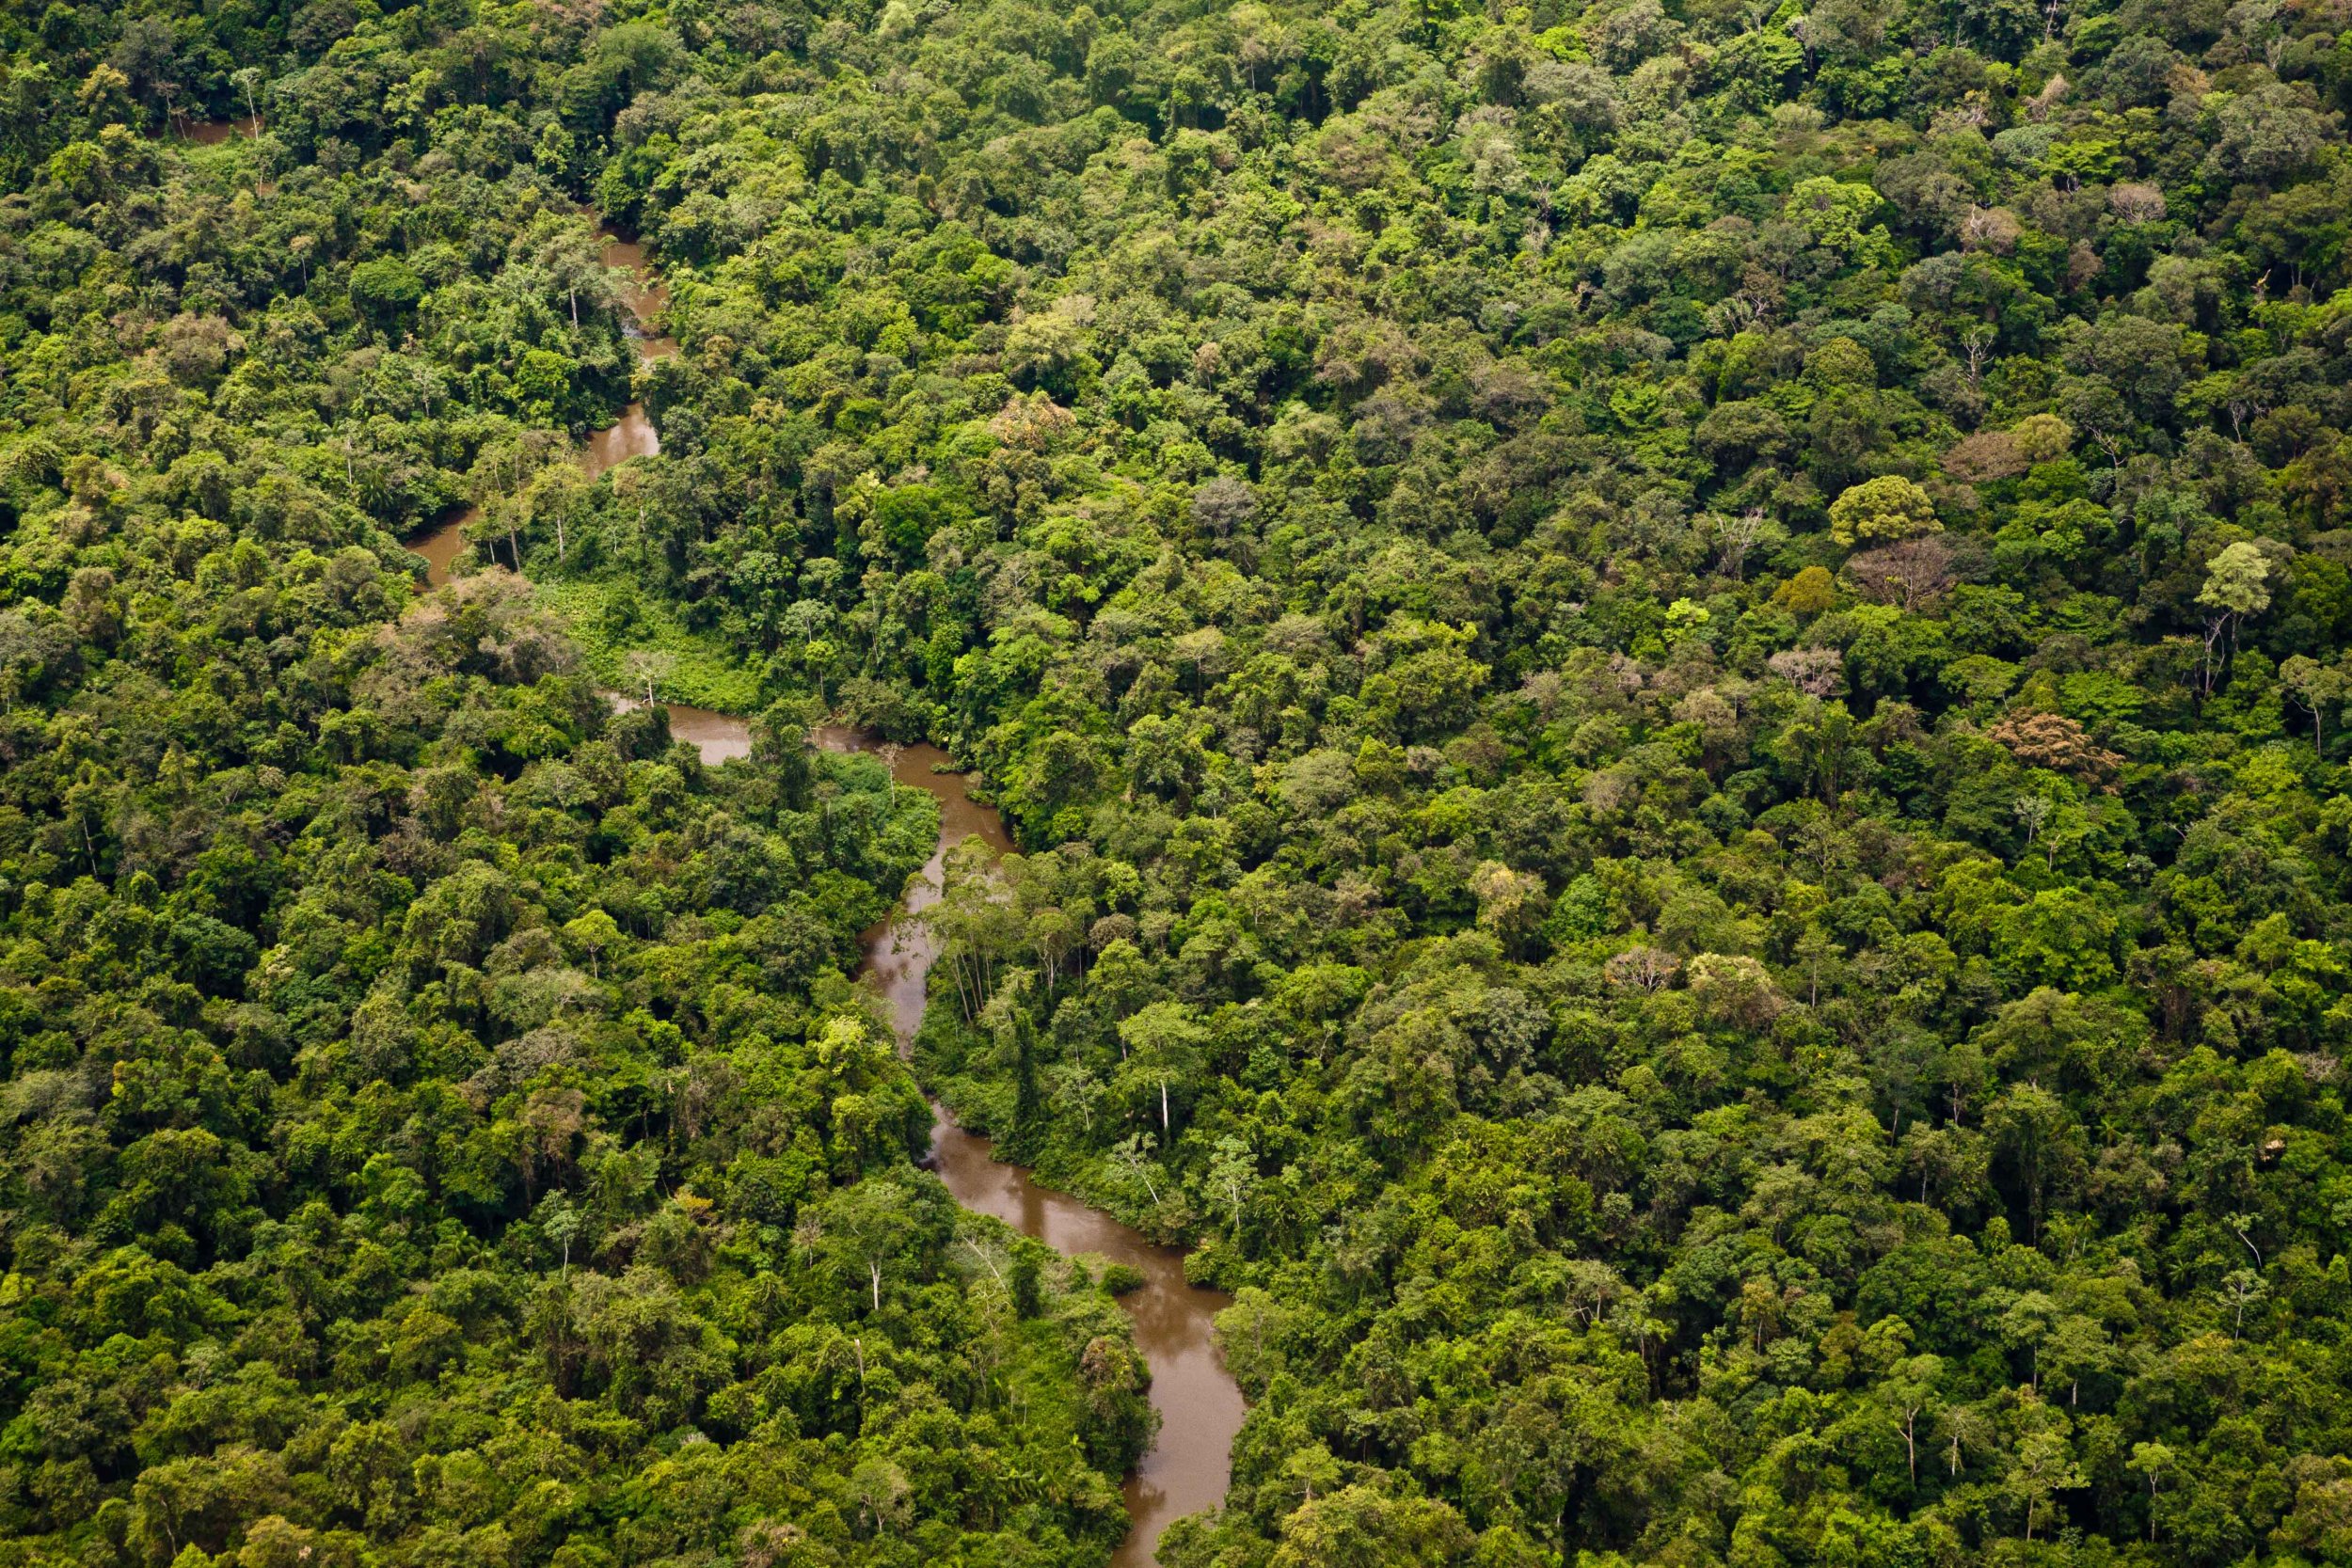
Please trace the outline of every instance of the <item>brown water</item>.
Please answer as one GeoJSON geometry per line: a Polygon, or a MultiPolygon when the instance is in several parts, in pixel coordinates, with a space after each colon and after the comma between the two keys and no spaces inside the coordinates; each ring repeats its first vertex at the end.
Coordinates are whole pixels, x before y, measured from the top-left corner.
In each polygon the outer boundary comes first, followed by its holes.
{"type": "Polygon", "coordinates": [[[670,293],[649,266],[644,244],[625,239],[608,224],[600,224],[597,232],[603,242],[599,255],[605,265],[626,274],[623,299],[636,318],[641,356],[647,359],[666,357],[678,352],[675,341],[658,332],[659,318],[669,303],[670,293]]]}
{"type": "Polygon", "coordinates": [[[258,122],[252,116],[228,119],[184,123],[183,130],[183,138],[199,145],[218,145],[234,137],[249,139],[257,134],[258,122]]]}
{"type": "MultiPolygon", "coordinates": [[[[643,360],[669,357],[678,352],[675,341],[653,330],[668,302],[668,292],[650,272],[643,244],[624,240],[608,226],[599,226],[603,263],[628,275],[621,295],[638,325],[631,337],[643,360]]],[[[658,454],[660,441],[642,402],[631,402],[614,423],[589,436],[579,450],[578,460],[586,476],[594,480],[632,458],[658,454]]],[[[429,531],[409,540],[407,547],[425,559],[428,588],[448,583],[456,558],[467,546],[466,530],[481,516],[480,507],[469,506],[454,511],[429,531]]],[[[673,733],[682,738],[680,711],[694,711],[673,707],[673,733]]],[[[230,121],[218,123],[222,135],[200,139],[224,140],[230,121]]],[[[488,552],[497,565],[495,543],[488,552]]]]}
{"type": "Polygon", "coordinates": [[[465,529],[480,516],[479,507],[468,506],[454,513],[429,531],[407,541],[405,547],[425,560],[427,586],[437,588],[451,581],[455,558],[468,546],[465,529]]]}
{"type": "MultiPolygon", "coordinates": [[[[1155,1561],[1153,1548],[1163,1528],[1176,1517],[1222,1503],[1230,1480],[1230,1451],[1246,1406],[1214,1343],[1214,1318],[1232,1298],[1186,1283],[1180,1252],[1155,1243],[1074,1198],[1038,1184],[1025,1169],[994,1161],[989,1140],[961,1130],[934,1104],[932,1166],[961,1207],[993,1216],[1066,1255],[1091,1254],[1138,1270],[1146,1283],[1121,1299],[1134,1323],[1136,1341],[1152,1372],[1150,1400],[1162,1418],[1159,1437],[1123,1490],[1134,1528],[1113,1559],[1115,1568],[1142,1568],[1155,1561]]],[[[885,1001],[903,1052],[924,1016],[927,976],[939,950],[927,929],[908,919],[938,899],[947,849],[975,834],[1000,852],[1011,847],[998,813],[970,799],[966,775],[933,770],[949,763],[946,753],[928,744],[888,748],[857,731],[826,726],[812,736],[825,750],[880,752],[898,783],[932,794],[942,811],[940,844],[905,897],[904,912],[869,935],[866,969],[885,1001]]]]}
{"type": "MultiPolygon", "coordinates": [[[[695,745],[705,765],[710,768],[750,756],[751,737],[746,720],[678,703],[664,702],[661,705],[667,713],[672,739],[695,745]]],[[[616,692],[605,693],[616,708],[634,709],[644,706],[642,699],[616,692]]]]}
{"type": "Polygon", "coordinates": [[[582,445],[578,456],[581,468],[593,480],[634,457],[654,455],[660,451],[660,437],[642,403],[631,403],[625,407],[619,419],[612,424],[591,435],[582,445]]]}
{"type": "MultiPolygon", "coordinates": [[[[994,1161],[990,1142],[958,1128],[934,1102],[932,1166],[961,1207],[993,1216],[1066,1255],[1088,1254],[1137,1270],[1146,1283],[1120,1299],[1133,1320],[1136,1345],[1152,1370],[1151,1402],[1161,1418],[1160,1436],[1123,1488],[1133,1528],[1113,1558],[1114,1568],[1150,1568],[1161,1531],[1176,1517],[1221,1504],[1229,1488],[1231,1447],[1246,1406],[1214,1343],[1214,1318],[1232,1298],[1186,1283],[1181,1253],[1155,1243],[1074,1198],[1039,1185],[1025,1169],[994,1161]]],[[[854,730],[825,726],[812,739],[825,750],[881,753],[898,783],[933,795],[941,809],[941,836],[933,854],[906,895],[902,911],[868,935],[866,971],[883,997],[903,1053],[920,1024],[937,944],[926,929],[909,919],[940,897],[946,853],[975,834],[1001,853],[1011,847],[998,813],[972,800],[964,774],[933,770],[950,760],[931,745],[890,746],[854,730]]],[[[666,704],[672,736],[695,744],[709,766],[750,755],[750,733],[745,720],[679,704],[666,704]]],[[[593,479],[631,457],[659,452],[659,439],[640,404],[631,404],[616,423],[584,442],[580,461],[593,479]]],[[[669,299],[646,267],[644,248],[605,229],[604,261],[638,280],[627,300],[642,327],[651,328],[669,299]]],[[[427,561],[428,583],[444,584],[478,509],[468,508],[409,545],[427,561]]],[[[675,341],[650,334],[637,338],[642,356],[654,358],[676,352],[675,341]]]]}

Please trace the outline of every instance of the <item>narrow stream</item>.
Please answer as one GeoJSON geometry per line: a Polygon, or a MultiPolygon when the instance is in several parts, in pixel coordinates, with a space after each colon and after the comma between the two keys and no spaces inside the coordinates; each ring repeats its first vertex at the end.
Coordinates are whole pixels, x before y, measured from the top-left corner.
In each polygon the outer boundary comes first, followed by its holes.
{"type": "MultiPolygon", "coordinates": [[[[1161,1417],[1160,1435],[1123,1489],[1134,1528],[1113,1560],[1115,1568],[1141,1568],[1155,1561],[1153,1548],[1162,1530],[1173,1518],[1221,1503],[1230,1479],[1230,1449],[1245,1415],[1245,1402],[1214,1346],[1214,1318],[1232,1298],[1187,1284],[1180,1252],[1155,1243],[1075,1198],[1041,1186],[1022,1167],[994,1161],[989,1141],[959,1128],[934,1101],[932,1166],[961,1206],[994,1216],[1066,1255],[1090,1254],[1135,1268],[1145,1284],[1121,1299],[1134,1321],[1136,1344],[1152,1370],[1151,1402],[1161,1417]]],[[[857,731],[826,726],[811,736],[825,750],[880,752],[898,784],[932,794],[941,808],[941,837],[933,854],[905,897],[902,912],[870,935],[865,969],[882,993],[904,1053],[923,1020],[927,979],[939,950],[929,930],[909,919],[940,897],[946,852],[975,834],[1001,853],[1012,847],[998,813],[970,799],[966,774],[937,769],[952,766],[945,752],[929,744],[890,748],[857,731]]],[[[671,706],[674,735],[679,708],[671,706]]]]}
{"type": "MultiPolygon", "coordinates": [[[[1152,1372],[1150,1400],[1161,1418],[1160,1436],[1123,1487],[1133,1528],[1113,1558],[1113,1568],[1152,1568],[1162,1529],[1176,1517],[1220,1504],[1229,1486],[1231,1445],[1244,1419],[1245,1402],[1214,1345],[1214,1319],[1231,1298],[1186,1283],[1180,1252],[1161,1246],[1078,1200],[1036,1183],[1025,1169],[994,1161],[989,1141],[958,1128],[934,1101],[931,1165],[961,1207],[993,1216],[1066,1255],[1088,1254],[1137,1270],[1146,1283],[1120,1299],[1133,1319],[1136,1345],[1152,1372]]],[[[876,752],[886,761],[897,783],[932,794],[942,811],[940,842],[896,915],[870,933],[864,968],[881,991],[904,1054],[923,1017],[928,975],[939,951],[927,929],[908,919],[938,898],[946,850],[976,833],[1001,853],[1011,846],[998,813],[970,799],[966,775],[950,770],[946,754],[931,745],[888,746],[856,730],[824,726],[810,738],[826,751],[876,752]]],[[[746,720],[684,705],[665,704],[673,737],[695,744],[707,766],[749,756],[750,736],[746,720]]],[[[629,458],[659,451],[659,439],[641,404],[630,404],[616,423],[584,442],[580,461],[592,479],[629,458]]],[[[643,247],[605,230],[604,260],[638,280],[628,300],[642,327],[653,328],[667,294],[646,271],[643,247]]],[[[479,509],[469,507],[409,544],[426,562],[429,585],[445,584],[479,509]]],[[[638,341],[647,358],[675,353],[675,342],[649,332],[638,341]]]]}
{"type": "MultiPolygon", "coordinates": [[[[667,290],[648,274],[644,245],[624,239],[609,226],[599,226],[603,264],[623,272],[629,281],[623,296],[639,328],[632,335],[641,357],[650,360],[672,356],[678,349],[675,341],[654,330],[668,301],[667,290]]],[[[589,435],[579,450],[579,465],[592,481],[631,458],[658,453],[660,441],[642,402],[630,402],[613,424],[589,435]]],[[[469,504],[451,513],[427,531],[407,541],[409,549],[424,558],[428,586],[438,587],[450,581],[455,559],[470,545],[467,530],[481,517],[481,507],[469,504]]],[[[484,541],[487,556],[496,562],[497,539],[484,541]]],[[[679,738],[695,738],[673,729],[679,738]]]]}
{"type": "Polygon", "coordinates": [[[189,142],[203,146],[221,145],[233,137],[249,139],[258,135],[259,119],[249,115],[232,119],[205,121],[184,122],[180,126],[180,134],[189,142]]]}

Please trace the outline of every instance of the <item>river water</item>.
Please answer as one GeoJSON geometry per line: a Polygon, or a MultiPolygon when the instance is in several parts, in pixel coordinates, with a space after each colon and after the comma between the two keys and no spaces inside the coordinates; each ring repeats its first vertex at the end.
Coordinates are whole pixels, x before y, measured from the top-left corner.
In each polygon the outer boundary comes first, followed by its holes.
{"type": "MultiPolygon", "coordinates": [[[[641,357],[651,361],[676,354],[676,342],[655,330],[668,300],[667,290],[648,272],[643,244],[625,240],[608,226],[599,226],[602,263],[624,273],[623,297],[638,325],[632,337],[641,357]]],[[[660,438],[642,402],[630,402],[613,424],[591,434],[580,447],[577,458],[583,472],[593,480],[634,457],[653,455],[660,451],[660,438]]],[[[437,587],[449,581],[457,557],[471,544],[467,531],[481,517],[480,506],[470,505],[453,511],[429,531],[408,541],[408,547],[425,560],[428,585],[437,587]]],[[[494,534],[480,542],[492,563],[513,564],[497,561],[500,539],[494,534]]]]}
{"type": "MultiPolygon", "coordinates": [[[[1214,1342],[1214,1319],[1231,1298],[1186,1282],[1180,1252],[1158,1244],[1067,1195],[1041,1186],[1022,1168],[994,1161],[989,1141],[958,1128],[934,1101],[931,1166],[964,1209],[990,1214],[1066,1255],[1087,1254],[1136,1270],[1146,1283],[1120,1299],[1134,1322],[1136,1343],[1153,1374],[1149,1396],[1162,1421],[1158,1439],[1123,1487],[1133,1528],[1113,1558],[1114,1568],[1150,1568],[1160,1533],[1175,1517],[1221,1504],[1230,1481],[1230,1449],[1244,1418],[1245,1403],[1214,1342]]],[[[946,852],[975,834],[1001,853],[1012,847],[999,815],[970,797],[967,780],[934,745],[887,746],[858,731],[828,725],[810,737],[826,751],[875,752],[886,761],[897,783],[931,794],[941,810],[940,842],[897,913],[868,935],[864,972],[882,996],[904,1054],[921,1022],[937,943],[914,916],[940,897],[946,852]]],[[[747,721],[685,705],[666,704],[672,736],[694,744],[709,767],[750,755],[747,721]]],[[[580,461],[592,479],[631,457],[658,452],[659,440],[641,404],[632,403],[615,424],[582,444],[580,461]]],[[[604,230],[606,264],[627,269],[635,285],[628,300],[642,327],[653,328],[667,296],[646,270],[643,247],[604,230]]],[[[478,509],[469,508],[409,544],[426,561],[429,584],[444,584],[478,509]]],[[[638,341],[647,358],[676,352],[675,341],[648,333],[638,341]]]]}
{"type": "MultiPolygon", "coordinates": [[[[962,1207],[993,1215],[1066,1255],[1089,1254],[1136,1269],[1146,1283],[1121,1299],[1134,1321],[1136,1344],[1152,1370],[1151,1402],[1161,1417],[1160,1437],[1124,1487],[1134,1528],[1114,1560],[1117,1568],[1140,1568],[1154,1561],[1152,1549],[1163,1528],[1175,1517],[1221,1503],[1229,1481],[1230,1447],[1246,1413],[1244,1402],[1213,1341],[1214,1319],[1231,1298],[1186,1282],[1180,1252],[1158,1244],[1074,1198],[1040,1185],[1023,1168],[994,1161],[989,1141],[957,1127],[934,1102],[932,1166],[962,1207]]],[[[970,799],[967,780],[934,745],[883,746],[857,731],[827,726],[813,733],[814,742],[827,750],[880,752],[897,783],[932,794],[941,808],[941,836],[933,854],[909,891],[899,914],[869,935],[865,970],[884,999],[903,1053],[923,1019],[929,975],[939,947],[927,929],[910,919],[940,897],[946,853],[967,837],[977,835],[1000,853],[1012,847],[997,812],[970,799]]]]}
{"type": "Polygon", "coordinates": [[[259,121],[250,115],[229,119],[191,122],[182,125],[182,134],[186,140],[199,145],[211,146],[222,144],[234,137],[250,139],[259,133],[259,121]]]}

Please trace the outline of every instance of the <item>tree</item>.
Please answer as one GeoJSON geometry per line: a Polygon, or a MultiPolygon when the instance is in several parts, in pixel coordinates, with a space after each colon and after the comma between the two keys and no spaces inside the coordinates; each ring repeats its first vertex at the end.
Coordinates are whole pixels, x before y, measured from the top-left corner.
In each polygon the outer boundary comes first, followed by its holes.
{"type": "Polygon", "coordinates": [[[385,257],[365,262],[353,269],[347,288],[353,307],[385,331],[390,330],[419,304],[424,293],[424,282],[410,267],[397,258],[385,257]]]}
{"type": "Polygon", "coordinates": [[[1112,1152],[1120,1166],[1144,1187],[1149,1200],[1156,1207],[1160,1200],[1156,1186],[1152,1178],[1152,1155],[1157,1145],[1157,1140],[1150,1132],[1135,1132],[1115,1145],[1112,1152]]]}
{"type": "Polygon", "coordinates": [[[818,1249],[832,1257],[836,1272],[854,1277],[866,1287],[869,1311],[881,1312],[884,1275],[913,1248],[920,1232],[909,1193],[901,1182],[880,1178],[862,1181],[827,1198],[820,1211],[818,1249]]]}
{"type": "Polygon", "coordinates": [[[264,74],[259,68],[248,66],[239,68],[230,73],[230,81],[240,91],[244,98],[253,134],[258,135],[265,129],[258,109],[257,93],[261,83],[265,79],[264,74]]]}
{"type": "Polygon", "coordinates": [[[588,955],[593,976],[601,977],[600,967],[602,956],[619,944],[623,935],[617,924],[605,910],[595,909],[566,924],[564,928],[566,939],[588,955]]]}
{"type": "Polygon", "coordinates": [[[1876,602],[1899,604],[1906,611],[1917,611],[1942,596],[1956,583],[1955,553],[1939,534],[1925,534],[1856,554],[1846,562],[1845,573],[1867,597],[1876,602]]]}
{"type": "Polygon", "coordinates": [[[1942,1402],[1938,1386],[1944,1370],[1940,1359],[1930,1354],[1907,1358],[1895,1366],[1881,1386],[1887,1408],[1904,1444],[1909,1485],[1915,1491],[1918,1479],[1918,1448],[1923,1432],[1922,1419],[1931,1422],[1942,1402]]]}
{"type": "Polygon", "coordinates": [[[1137,1088],[1155,1089],[1162,1141],[1172,1139],[1172,1086],[1187,1092],[1200,1069],[1201,1052],[1208,1039],[1207,1032],[1181,1002],[1153,1002],[1117,1026],[1123,1058],[1113,1084],[1131,1095],[1137,1088]]]}
{"type": "Polygon", "coordinates": [[[2149,1488],[2149,1539],[2153,1544],[2157,1539],[2157,1524],[2156,1510],[2160,1478],[2175,1465],[2176,1456],[2172,1449],[2159,1442],[2139,1442],[2133,1445],[2127,1465],[2130,1470],[2144,1477],[2149,1488]]]}
{"type": "Polygon", "coordinates": [[[568,533],[572,519],[581,515],[589,499],[590,483],[576,466],[569,463],[558,463],[541,470],[533,477],[523,498],[523,504],[533,521],[552,524],[556,535],[559,566],[568,558],[568,533]]]}
{"type": "Polygon", "coordinates": [[[1531,935],[1548,911],[1548,891],[1541,877],[1528,872],[1517,871],[1495,861],[1481,862],[1471,879],[1478,901],[1478,923],[1516,947],[1531,935]]]}
{"type": "Polygon", "coordinates": [[[1898,541],[1942,529],[1930,496],[1914,482],[1897,475],[1882,475],[1846,488],[1828,508],[1833,540],[1847,546],[1867,540],[1898,541]]]}
{"type": "Polygon", "coordinates": [[[2297,705],[2311,715],[2313,725],[2314,755],[2325,759],[2325,719],[2328,710],[2340,707],[2352,693],[2352,687],[2340,665],[2324,665],[2306,655],[2293,655],[2281,662],[2279,673],[2280,683],[2297,705]]]}
{"type": "Polygon", "coordinates": [[[858,1504],[860,1523],[870,1535],[903,1528],[912,1519],[914,1505],[911,1483],[903,1470],[889,1461],[877,1457],[861,1461],[850,1476],[850,1490],[858,1504]]]}
{"type": "Polygon", "coordinates": [[[1470,1546],[1471,1532],[1451,1507],[1441,1502],[1419,1499],[1391,1500],[1364,1485],[1349,1485],[1302,1505],[1284,1521],[1283,1543],[1272,1560],[1279,1568],[1435,1568],[1455,1560],[1470,1546]]]}
{"type": "Polygon", "coordinates": [[[1770,1023],[1787,1005],[1763,964],[1746,956],[1703,953],[1693,956],[1686,966],[1689,989],[1706,1011],[1721,1021],[1744,1029],[1759,1029],[1770,1023]]]}
{"type": "Polygon", "coordinates": [[[2018,1451],[2005,1482],[2008,1490],[2023,1506],[2023,1531],[2026,1541],[2033,1540],[2037,1522],[2058,1491],[2081,1486],[2086,1483],[2064,1435],[2051,1429],[2028,1433],[2020,1442],[2018,1451]]]}
{"type": "Polygon", "coordinates": [[[659,688],[675,671],[675,657],[666,652],[650,650],[633,650],[623,659],[625,673],[630,687],[644,689],[644,705],[650,710],[657,704],[659,688]]]}
{"type": "Polygon", "coordinates": [[[536,1212],[537,1222],[543,1233],[561,1248],[561,1269],[568,1275],[571,1245],[584,1228],[585,1218],[563,1193],[551,1193],[541,1203],[536,1212]]]}
{"type": "Polygon", "coordinates": [[[2075,1311],[2063,1314],[2042,1342],[2041,1351],[2053,1377],[2066,1380],[2070,1408],[2079,1404],[2083,1378],[2109,1371],[2116,1363],[2111,1342],[2105,1327],[2094,1318],[2075,1311]]]}
{"type": "Polygon", "coordinates": [[[1998,743],[2026,766],[2066,774],[2090,785],[2110,783],[2122,767],[2124,758],[2094,742],[2079,721],[2062,714],[2020,708],[2006,714],[1986,731],[1987,736],[1998,743]]]}
{"type": "Polygon", "coordinates": [[[1229,1226],[1238,1228],[1241,1213],[1258,1180],[1255,1157],[1244,1140],[1229,1134],[1219,1139],[1206,1173],[1206,1187],[1218,1206],[1224,1209],[1229,1226]]]}
{"type": "Polygon", "coordinates": [[[2030,1370],[2029,1389],[2038,1396],[2041,1390],[2042,1344],[2055,1333],[2061,1315],[2056,1302],[2042,1291],[2030,1291],[2022,1292],[2002,1314],[1999,1327],[2013,1348],[2024,1348],[2027,1353],[2030,1370]]]}
{"type": "Polygon", "coordinates": [[[2023,1084],[2012,1086],[1987,1113],[1987,1130],[2010,1165],[2016,1189],[2022,1194],[2029,1223],[2029,1237],[2036,1240],[2055,1185],[2073,1180],[2080,1168],[2079,1130],[2067,1107],[2057,1096],[2035,1085],[2023,1084]]]}
{"type": "Polygon", "coordinates": [[[2268,560],[2258,546],[2245,540],[2229,545],[2207,562],[2207,576],[2196,601],[2206,610],[2203,646],[2203,694],[2210,698],[2217,683],[2216,648],[2226,634],[2230,640],[2230,656],[2234,657],[2237,627],[2249,616],[2258,614],[2269,607],[2268,560]]]}
{"type": "Polygon", "coordinates": [[[2230,1271],[2223,1278],[2220,1294],[2232,1316],[2232,1335],[2235,1337],[2243,1334],[2246,1314],[2249,1309],[2259,1306],[2267,1297],[2267,1287],[2261,1275],[2252,1269],[2240,1268],[2230,1271]]]}
{"type": "Polygon", "coordinates": [[[2047,798],[2040,795],[2020,795],[2013,802],[2013,812],[2020,825],[2026,832],[2026,847],[2030,847],[2042,828],[2048,821],[2055,808],[2055,803],[2047,798]]]}

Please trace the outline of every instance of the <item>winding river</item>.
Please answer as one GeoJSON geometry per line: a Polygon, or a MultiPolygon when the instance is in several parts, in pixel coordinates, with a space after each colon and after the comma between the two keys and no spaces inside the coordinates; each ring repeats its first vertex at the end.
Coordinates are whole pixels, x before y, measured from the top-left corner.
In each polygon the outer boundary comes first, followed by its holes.
{"type": "MultiPolygon", "coordinates": [[[[626,240],[608,226],[598,229],[604,265],[623,272],[629,281],[623,297],[637,324],[632,336],[641,357],[651,360],[675,355],[676,341],[656,331],[659,317],[669,302],[666,289],[647,272],[644,245],[626,240]]],[[[660,443],[643,403],[632,401],[613,424],[589,435],[578,451],[580,466],[589,478],[595,479],[631,458],[658,453],[660,443]]],[[[455,510],[429,531],[408,541],[408,547],[426,561],[428,586],[438,587],[450,580],[455,561],[474,541],[468,539],[468,529],[482,516],[478,504],[455,510]]],[[[488,560],[497,563],[497,539],[483,541],[488,560]]],[[[697,738],[681,732],[674,716],[674,735],[682,739],[697,738]]]]}
{"type": "MultiPolygon", "coordinates": [[[[1151,1402],[1161,1418],[1160,1436],[1123,1487],[1133,1528],[1113,1559],[1113,1568],[1151,1568],[1159,1534],[1173,1518],[1221,1503],[1229,1483],[1231,1445],[1243,1421],[1245,1402],[1214,1345],[1213,1320],[1231,1298],[1186,1282],[1181,1256],[1066,1195],[1042,1187],[1023,1168],[994,1161],[989,1141],[958,1128],[934,1101],[931,1166],[962,1207],[995,1217],[1066,1255],[1089,1255],[1137,1270],[1145,1283],[1120,1299],[1133,1320],[1136,1345],[1152,1370],[1151,1402]]],[[[826,751],[876,752],[886,761],[897,783],[932,794],[942,811],[940,842],[897,914],[868,934],[864,972],[882,995],[904,1054],[921,1021],[937,945],[926,928],[910,918],[939,897],[946,853],[975,834],[1001,852],[1012,847],[997,812],[971,799],[967,778],[931,745],[886,746],[857,730],[824,726],[811,739],[826,751]]],[[[646,270],[643,247],[605,229],[603,260],[633,279],[628,301],[641,327],[640,351],[649,359],[676,352],[676,343],[654,331],[667,294],[646,270]]],[[[746,720],[683,705],[667,704],[671,735],[696,746],[707,766],[749,756],[751,739],[746,720]]],[[[591,436],[580,449],[581,467],[594,478],[631,457],[658,452],[660,442],[641,403],[631,403],[615,424],[591,436]]],[[[410,543],[425,560],[429,585],[445,584],[479,510],[469,506],[410,543]]]]}

